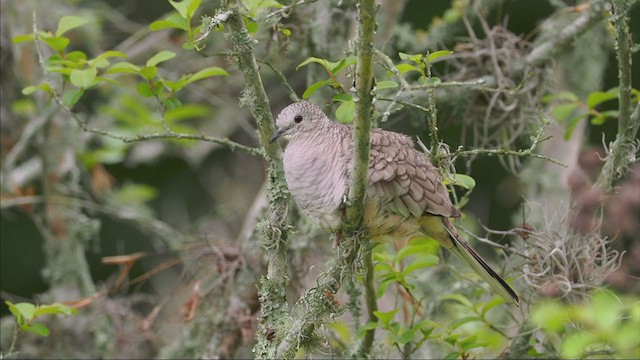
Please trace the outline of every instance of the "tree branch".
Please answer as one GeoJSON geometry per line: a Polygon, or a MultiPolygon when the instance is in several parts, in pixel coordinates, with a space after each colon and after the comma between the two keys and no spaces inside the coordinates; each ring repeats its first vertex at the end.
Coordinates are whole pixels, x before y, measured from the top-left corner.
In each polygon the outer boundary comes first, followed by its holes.
{"type": "Polygon", "coordinates": [[[241,6],[238,2],[234,2],[235,6],[230,7],[231,13],[227,19],[238,65],[244,77],[245,83],[245,89],[241,103],[247,105],[256,120],[261,141],[269,168],[269,181],[267,191],[269,199],[269,209],[267,213],[266,223],[261,225],[260,241],[265,250],[267,261],[267,275],[262,279],[260,292],[261,312],[261,320],[257,335],[257,343],[254,349],[256,358],[273,357],[273,347],[268,338],[271,331],[275,331],[287,314],[288,306],[286,299],[286,291],[288,284],[288,245],[287,241],[288,227],[286,216],[288,201],[288,192],[285,185],[281,156],[281,147],[276,143],[270,143],[269,140],[275,131],[275,128],[267,95],[264,88],[252,47],[252,41],[241,14],[237,10],[241,6]]]}
{"type": "Polygon", "coordinates": [[[631,1],[612,0],[613,12],[610,20],[613,24],[616,31],[616,45],[618,65],[619,91],[618,97],[619,101],[618,132],[615,140],[611,145],[604,165],[596,184],[606,189],[611,189],[615,180],[621,177],[627,172],[630,162],[635,156],[637,149],[635,145],[637,132],[640,126],[640,103],[636,104],[636,108],[631,115],[631,70],[632,60],[630,48],[631,38],[629,27],[629,21],[628,12],[631,6],[631,1]]]}

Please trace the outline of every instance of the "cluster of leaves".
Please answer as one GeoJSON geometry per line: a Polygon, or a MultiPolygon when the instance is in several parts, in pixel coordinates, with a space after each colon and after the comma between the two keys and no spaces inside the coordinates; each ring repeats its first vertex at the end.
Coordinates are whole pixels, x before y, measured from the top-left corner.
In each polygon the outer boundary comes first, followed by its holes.
{"type": "Polygon", "coordinates": [[[34,322],[37,318],[43,315],[74,315],[78,313],[74,308],[58,303],[47,305],[36,305],[29,303],[23,302],[15,304],[9,301],[5,301],[5,303],[16,320],[17,327],[19,331],[25,331],[34,333],[43,336],[49,336],[50,330],[45,325],[34,322]]]}
{"type": "MultiPolygon", "coordinates": [[[[357,58],[351,55],[334,62],[323,58],[311,57],[299,64],[296,68],[297,70],[304,66],[314,63],[320,64],[325,70],[329,78],[318,81],[310,85],[303,94],[302,98],[307,99],[320,89],[327,85],[337,93],[332,97],[332,101],[340,103],[335,112],[335,116],[337,120],[343,123],[351,123],[355,115],[355,101],[352,94],[343,87],[341,83],[337,80],[337,75],[341,72],[356,64],[357,58]]],[[[442,50],[424,55],[420,54],[411,55],[400,52],[399,56],[401,60],[408,61],[408,63],[401,63],[395,66],[395,71],[401,76],[407,73],[416,72],[419,74],[418,83],[422,85],[431,85],[435,86],[441,82],[440,78],[432,77],[429,70],[432,63],[441,57],[449,55],[454,52],[446,50],[442,50]]],[[[397,82],[391,79],[394,75],[393,71],[386,71],[386,79],[376,79],[374,93],[385,89],[396,88],[399,86],[397,82]]]]}
{"type": "MultiPolygon", "coordinates": [[[[563,91],[558,93],[547,95],[542,99],[544,103],[553,104],[551,114],[557,121],[565,126],[565,132],[564,136],[565,140],[569,139],[575,128],[580,122],[589,119],[592,125],[603,125],[606,121],[617,119],[619,112],[617,109],[609,110],[597,110],[602,104],[618,98],[619,92],[619,88],[613,88],[606,91],[596,91],[589,94],[585,100],[581,100],[577,95],[569,91],[563,91]]],[[[632,89],[632,101],[637,103],[640,99],[640,90],[632,89]]]]}
{"type": "Polygon", "coordinates": [[[549,301],[538,304],[533,307],[531,321],[542,330],[548,339],[547,343],[551,353],[546,353],[545,349],[532,345],[528,355],[535,356],[555,357],[559,355],[564,358],[580,358],[598,356],[621,358],[640,358],[640,298],[633,296],[617,297],[613,294],[604,290],[598,290],[588,302],[573,304],[568,304],[557,301],[549,301]]]}
{"type": "MultiPolygon", "coordinates": [[[[83,51],[68,51],[70,40],[62,35],[71,30],[87,24],[88,20],[77,16],[69,15],[61,18],[55,33],[40,31],[34,33],[16,36],[12,42],[17,43],[40,40],[56,52],[47,58],[45,66],[48,73],[56,73],[61,74],[63,83],[61,88],[65,89],[61,97],[62,103],[70,109],[77,103],[87,90],[100,84],[108,83],[120,86],[124,84],[109,76],[124,73],[135,74],[142,80],[136,84],[137,93],[145,97],[156,97],[166,109],[171,110],[181,106],[181,101],[173,95],[190,83],[213,76],[229,75],[224,69],[217,67],[209,67],[192,74],[184,74],[177,80],[168,80],[158,74],[158,65],[175,57],[177,53],[167,50],[161,51],[149,58],[144,65],[138,65],[125,61],[121,61],[111,64],[111,58],[127,58],[127,55],[119,51],[109,50],[90,59],[83,51]],[[70,89],[66,89],[68,83],[74,86],[70,89]]],[[[37,90],[41,90],[51,95],[57,95],[49,81],[41,84],[24,88],[23,94],[28,95],[33,93],[37,90]]],[[[170,2],[188,14],[190,7],[183,8],[185,2],[170,2]]],[[[157,25],[153,28],[163,28],[157,25]]]]}
{"type": "Polygon", "coordinates": [[[194,49],[199,49],[195,41],[195,34],[200,33],[200,26],[192,27],[192,19],[195,13],[201,4],[201,0],[186,0],[178,1],[168,0],[171,5],[176,11],[170,14],[166,18],[155,21],[149,25],[149,30],[156,31],[168,29],[176,29],[181,30],[187,33],[188,38],[187,42],[182,47],[189,50],[194,49]]]}

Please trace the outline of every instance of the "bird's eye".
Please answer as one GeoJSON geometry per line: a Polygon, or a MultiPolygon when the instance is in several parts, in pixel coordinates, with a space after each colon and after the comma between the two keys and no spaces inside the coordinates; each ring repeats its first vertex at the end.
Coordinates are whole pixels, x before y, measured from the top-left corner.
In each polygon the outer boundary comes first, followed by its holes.
{"type": "Polygon", "coordinates": [[[302,115],[296,115],[294,118],[294,122],[296,123],[300,123],[303,119],[302,115]]]}

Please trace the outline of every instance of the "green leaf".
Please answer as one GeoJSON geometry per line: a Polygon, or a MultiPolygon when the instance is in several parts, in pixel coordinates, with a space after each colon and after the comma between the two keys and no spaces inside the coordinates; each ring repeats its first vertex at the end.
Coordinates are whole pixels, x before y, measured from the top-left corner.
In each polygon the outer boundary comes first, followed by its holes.
{"type": "Polygon", "coordinates": [[[78,16],[68,15],[60,18],[57,29],[55,35],[57,37],[59,37],[65,33],[70,30],[84,25],[90,21],[78,16]]]}
{"type": "Polygon", "coordinates": [[[70,89],[66,91],[65,91],[63,95],[62,96],[62,103],[69,108],[71,108],[77,103],[84,93],[84,89],[70,89]]]}
{"type": "Polygon", "coordinates": [[[404,345],[408,343],[413,339],[415,335],[415,332],[412,328],[401,333],[400,335],[396,334],[391,334],[391,337],[394,342],[401,345],[404,345]]]}
{"type": "Polygon", "coordinates": [[[432,53],[429,54],[427,58],[427,61],[431,63],[441,57],[453,54],[453,51],[445,50],[439,50],[441,51],[436,51],[432,53]]]}
{"type": "Polygon", "coordinates": [[[467,316],[460,318],[459,318],[452,322],[450,326],[452,330],[454,330],[463,325],[467,323],[472,322],[481,321],[480,317],[476,315],[470,315],[472,316],[467,316]]]}
{"type": "Polygon", "coordinates": [[[332,97],[332,101],[336,101],[341,102],[354,100],[352,94],[348,93],[338,93],[332,97]]]}
{"type": "Polygon", "coordinates": [[[191,0],[188,5],[187,8],[187,14],[188,18],[191,18],[195,12],[199,7],[201,3],[201,0],[191,0]]]}
{"type": "Polygon", "coordinates": [[[320,64],[329,72],[331,68],[330,63],[328,60],[314,57],[310,57],[301,63],[296,67],[296,72],[300,68],[307,65],[311,63],[316,63],[320,64]]]}
{"type": "Polygon", "coordinates": [[[18,35],[12,38],[12,42],[16,44],[17,44],[30,41],[34,41],[35,37],[36,36],[32,33],[28,34],[26,34],[18,35]]]}
{"type": "Polygon", "coordinates": [[[416,63],[420,63],[423,57],[423,55],[421,54],[408,54],[400,52],[398,54],[400,59],[403,60],[407,60],[412,61],[416,63]]]}
{"type": "Polygon", "coordinates": [[[571,115],[572,115],[579,105],[579,103],[566,103],[564,104],[560,104],[554,107],[550,114],[559,122],[562,122],[567,119],[571,115]]]}
{"type": "Polygon", "coordinates": [[[37,334],[41,336],[48,336],[50,333],[49,329],[45,326],[41,324],[33,323],[35,324],[26,324],[20,329],[37,334]]]}
{"type": "Polygon", "coordinates": [[[9,310],[15,318],[17,323],[20,327],[24,325],[25,321],[24,317],[19,308],[13,303],[7,300],[5,303],[8,307],[9,310]]]}
{"type": "Polygon", "coordinates": [[[95,79],[97,74],[97,69],[94,67],[90,67],[82,70],[78,69],[73,69],[70,74],[70,80],[72,84],[76,86],[81,88],[86,89],[93,85],[95,79]]]}
{"type": "Polygon", "coordinates": [[[154,94],[153,90],[148,82],[140,82],[136,85],[136,89],[139,94],[144,97],[150,97],[154,96],[154,94]]]}
{"type": "Polygon", "coordinates": [[[422,70],[413,65],[404,63],[402,64],[400,64],[396,65],[396,69],[401,73],[399,74],[403,74],[410,71],[415,71],[421,73],[422,73],[422,70]]]}
{"type": "Polygon", "coordinates": [[[303,99],[307,99],[314,93],[319,89],[333,82],[333,80],[329,79],[330,80],[325,80],[319,81],[309,86],[302,95],[303,99]]]}
{"type": "Polygon", "coordinates": [[[471,190],[476,186],[476,181],[471,177],[467,175],[457,173],[452,175],[453,180],[453,184],[456,185],[463,187],[466,189],[471,190]]]}
{"type": "Polygon", "coordinates": [[[22,89],[22,94],[25,95],[29,95],[33,93],[37,90],[37,87],[35,86],[28,86],[22,89]]]}
{"type": "Polygon", "coordinates": [[[42,305],[38,306],[36,310],[35,315],[36,316],[47,314],[71,315],[77,314],[77,309],[73,308],[60,303],[56,303],[48,305],[42,305]]]}
{"type": "Polygon", "coordinates": [[[50,47],[55,50],[59,52],[63,51],[69,44],[70,43],[70,39],[65,37],[41,37],[42,41],[50,47]]]}
{"type": "Polygon", "coordinates": [[[188,31],[189,25],[186,19],[182,17],[177,14],[173,13],[165,18],[166,19],[158,20],[153,22],[149,25],[149,29],[153,31],[157,31],[166,29],[171,28],[179,29],[184,31],[188,31]]]}
{"type": "Polygon", "coordinates": [[[554,100],[558,101],[575,102],[579,102],[579,99],[577,95],[569,91],[562,91],[557,93],[546,95],[541,99],[545,103],[549,103],[554,100]]]}
{"type": "Polygon", "coordinates": [[[246,23],[246,27],[249,34],[253,34],[257,32],[259,29],[259,24],[253,21],[248,21],[247,19],[246,23]]]}
{"type": "Polygon", "coordinates": [[[570,120],[565,122],[565,127],[564,140],[569,140],[571,136],[571,135],[575,128],[579,123],[581,121],[587,117],[587,113],[582,113],[575,116],[570,120]]]}
{"type": "MultiPolygon", "coordinates": [[[[19,303],[13,304],[14,308],[24,319],[27,322],[33,319],[36,310],[36,306],[34,304],[23,302],[19,303]]],[[[15,317],[15,314],[12,309],[11,311],[14,315],[15,317]]]]}
{"type": "Polygon", "coordinates": [[[503,297],[499,296],[497,296],[485,304],[483,305],[481,313],[483,317],[486,315],[487,311],[488,312],[496,306],[501,304],[506,303],[506,301],[503,297]]]}
{"type": "Polygon", "coordinates": [[[121,61],[110,66],[105,72],[105,74],[124,73],[139,73],[141,69],[137,66],[131,63],[125,61],[121,61]]]}
{"type": "Polygon", "coordinates": [[[407,275],[416,270],[426,267],[430,267],[438,264],[439,260],[438,256],[432,255],[425,255],[413,262],[402,271],[402,275],[407,275]]]}
{"type": "Polygon", "coordinates": [[[341,103],[336,110],[335,115],[337,120],[342,123],[351,123],[355,116],[355,103],[352,99],[351,101],[346,101],[341,103]]]}
{"type": "Polygon", "coordinates": [[[146,62],[146,66],[148,67],[155,66],[162,62],[169,60],[175,57],[177,53],[167,50],[162,50],[153,56],[146,62]]]}
{"type": "Polygon", "coordinates": [[[181,101],[178,99],[174,97],[170,97],[168,98],[163,100],[163,103],[166,109],[169,110],[173,110],[181,107],[182,105],[181,101]]]}
{"type": "Polygon", "coordinates": [[[384,81],[381,81],[376,83],[375,88],[375,90],[380,90],[390,88],[394,88],[398,87],[398,83],[394,81],[388,80],[384,81]]]}
{"type": "Polygon", "coordinates": [[[285,28],[280,30],[283,35],[287,37],[291,36],[292,33],[290,29],[285,28]]]}
{"type": "Polygon", "coordinates": [[[617,99],[618,95],[618,91],[613,91],[611,90],[607,92],[596,91],[589,94],[586,102],[589,109],[593,109],[597,106],[602,103],[610,100],[617,99]]]}
{"type": "MultiPolygon", "coordinates": [[[[86,54],[84,52],[80,51],[72,51],[66,54],[65,55],[65,59],[70,62],[74,63],[78,63],[78,65],[83,65],[85,61],[86,62],[87,58],[86,54]]],[[[55,63],[55,59],[50,59],[51,63],[55,63]]]]}
{"type": "Polygon", "coordinates": [[[394,309],[392,310],[387,312],[375,311],[373,312],[377,317],[381,323],[385,325],[389,325],[389,324],[394,317],[398,310],[399,309],[394,309]]]}
{"type": "Polygon", "coordinates": [[[582,358],[586,347],[593,343],[594,339],[593,335],[585,332],[579,332],[570,334],[565,338],[561,345],[561,353],[563,358],[568,359],[575,359],[582,358]]]}
{"type": "Polygon", "coordinates": [[[170,4],[177,10],[181,17],[187,19],[187,9],[188,3],[187,5],[188,0],[181,1],[177,1],[169,0],[170,4]]]}
{"type": "Polygon", "coordinates": [[[336,64],[330,62],[331,70],[333,74],[337,74],[349,66],[353,65],[357,63],[357,57],[355,56],[348,56],[336,64]]]}
{"type": "Polygon", "coordinates": [[[473,305],[470,300],[465,297],[464,295],[458,294],[446,294],[448,295],[441,296],[439,299],[440,301],[451,300],[455,301],[469,308],[473,308],[473,305]]]}
{"type": "Polygon", "coordinates": [[[139,74],[144,78],[149,81],[153,79],[157,73],[158,68],[155,66],[146,66],[139,71],[139,74]]]}
{"type": "Polygon", "coordinates": [[[228,72],[219,67],[213,66],[201,70],[192,75],[188,76],[186,83],[190,83],[206,78],[216,76],[229,76],[228,72]]]}
{"type": "Polygon", "coordinates": [[[569,321],[566,309],[560,304],[556,302],[546,302],[539,304],[532,310],[531,321],[535,324],[548,331],[558,333],[565,327],[565,323],[569,321]]]}

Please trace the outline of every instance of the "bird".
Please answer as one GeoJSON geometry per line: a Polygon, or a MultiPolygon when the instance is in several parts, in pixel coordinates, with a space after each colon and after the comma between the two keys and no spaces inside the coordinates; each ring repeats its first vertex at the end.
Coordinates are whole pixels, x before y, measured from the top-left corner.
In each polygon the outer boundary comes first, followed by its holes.
{"type": "MultiPolygon", "coordinates": [[[[406,135],[373,127],[370,134],[370,157],[363,218],[363,223],[367,234],[371,240],[380,242],[392,239],[408,239],[419,236],[432,237],[466,263],[500,295],[508,302],[519,306],[520,301],[517,294],[481,257],[459,234],[450,219],[460,217],[460,212],[451,202],[448,191],[435,167],[428,159],[425,153],[416,150],[412,139],[406,135]]],[[[345,203],[348,196],[353,156],[352,126],[331,121],[319,106],[307,101],[299,101],[286,106],[276,117],[276,129],[270,140],[271,144],[282,138],[288,140],[282,157],[285,179],[290,192],[302,213],[314,223],[332,232],[339,232],[343,220],[345,203]]]]}

